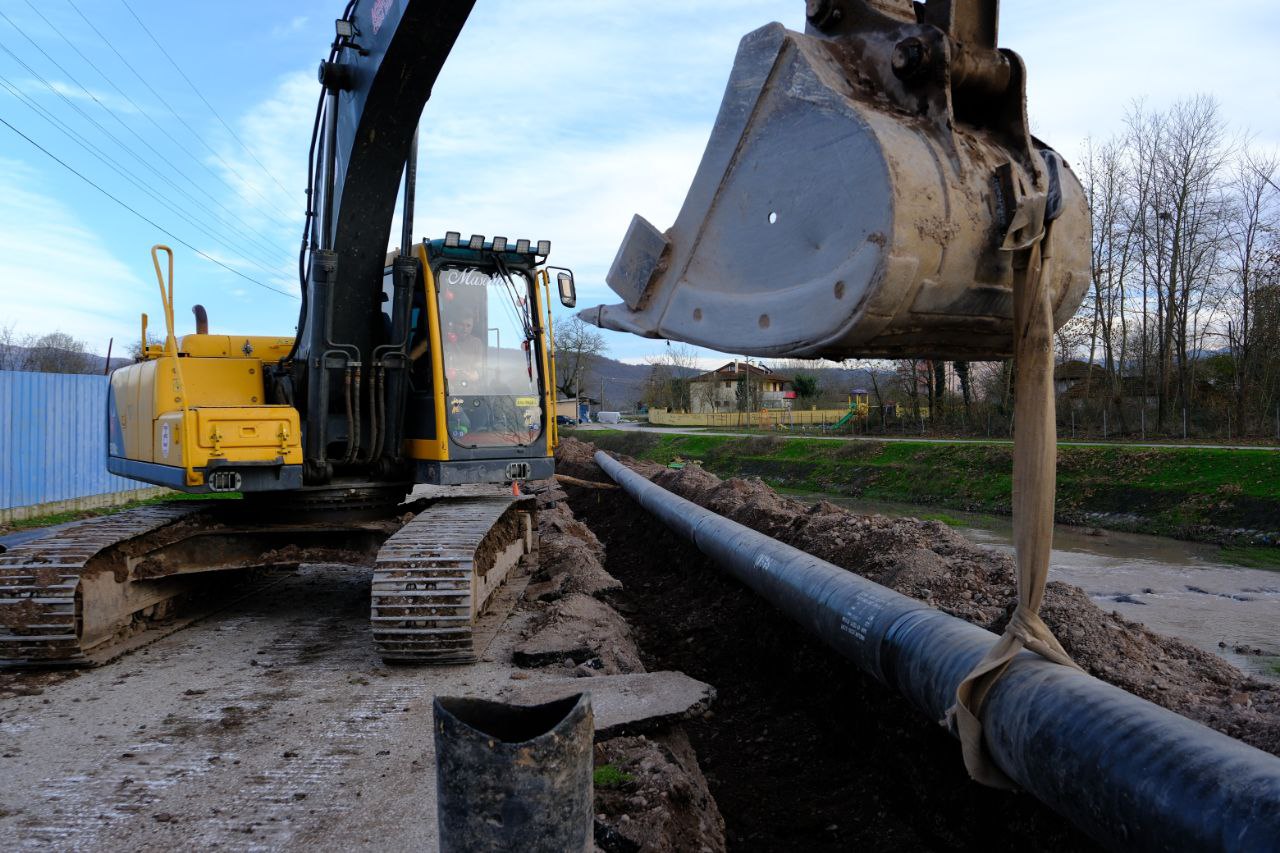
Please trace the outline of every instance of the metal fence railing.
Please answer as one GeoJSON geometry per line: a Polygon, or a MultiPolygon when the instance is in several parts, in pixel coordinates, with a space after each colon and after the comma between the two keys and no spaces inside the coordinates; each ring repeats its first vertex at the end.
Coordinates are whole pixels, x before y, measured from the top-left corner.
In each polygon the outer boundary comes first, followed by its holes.
{"type": "Polygon", "coordinates": [[[0,371],[0,521],[29,517],[50,510],[95,507],[156,490],[141,483],[109,474],[105,468],[106,450],[105,419],[108,378],[104,376],[0,371]]]}

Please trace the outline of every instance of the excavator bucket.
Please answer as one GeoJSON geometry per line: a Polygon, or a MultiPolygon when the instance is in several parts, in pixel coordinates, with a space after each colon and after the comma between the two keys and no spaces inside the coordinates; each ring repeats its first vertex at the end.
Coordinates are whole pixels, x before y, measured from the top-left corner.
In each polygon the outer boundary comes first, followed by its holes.
{"type": "Polygon", "coordinates": [[[582,319],[608,329],[753,355],[806,357],[901,356],[965,359],[1006,357],[1012,350],[1012,285],[1032,246],[1039,247],[1058,326],[1071,317],[1082,297],[1089,278],[1089,217],[1081,186],[1061,157],[1030,136],[1027,126],[1023,64],[1015,53],[996,49],[996,1],[935,0],[914,5],[906,0],[810,0],[805,35],[772,23],[743,38],[709,143],[677,220],[665,233],[635,215],[606,280],[624,302],[581,311],[582,319]]]}

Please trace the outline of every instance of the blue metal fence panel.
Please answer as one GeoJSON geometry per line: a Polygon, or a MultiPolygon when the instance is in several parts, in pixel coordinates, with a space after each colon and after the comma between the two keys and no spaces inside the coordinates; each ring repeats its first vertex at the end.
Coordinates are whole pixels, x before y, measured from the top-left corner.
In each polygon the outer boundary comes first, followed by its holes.
{"type": "Polygon", "coordinates": [[[0,510],[138,489],[148,484],[108,474],[106,468],[106,441],[105,418],[108,377],[100,376],[0,371],[0,510]]]}

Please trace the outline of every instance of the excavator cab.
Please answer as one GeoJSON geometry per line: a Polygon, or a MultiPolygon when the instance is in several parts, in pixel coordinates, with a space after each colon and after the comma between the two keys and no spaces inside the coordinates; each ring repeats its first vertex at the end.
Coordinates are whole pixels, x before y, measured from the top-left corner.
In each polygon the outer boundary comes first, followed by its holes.
{"type": "MultiPolygon", "coordinates": [[[[550,250],[550,243],[474,236],[464,242],[459,232],[448,232],[443,239],[422,242],[414,250],[423,274],[412,302],[410,319],[408,407],[406,413],[406,448],[415,468],[415,481],[442,485],[546,478],[552,475],[554,389],[550,377],[551,356],[548,349],[550,287],[549,275],[539,262],[550,250]]],[[[389,283],[393,270],[389,264],[385,271],[389,283]]],[[[561,271],[572,285],[572,273],[561,271]]]]}

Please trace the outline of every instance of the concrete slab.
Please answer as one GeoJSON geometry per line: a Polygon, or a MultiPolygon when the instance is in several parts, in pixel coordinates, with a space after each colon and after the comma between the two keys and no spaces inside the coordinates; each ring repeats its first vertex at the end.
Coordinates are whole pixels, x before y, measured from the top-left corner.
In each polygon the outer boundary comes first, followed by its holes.
{"type": "Polygon", "coordinates": [[[700,716],[708,710],[715,697],[715,687],[676,671],[655,672],[579,678],[568,678],[539,681],[507,688],[498,696],[502,701],[525,705],[541,704],[582,692],[591,693],[597,739],[601,740],[618,736],[645,733],[691,717],[700,716]]]}

